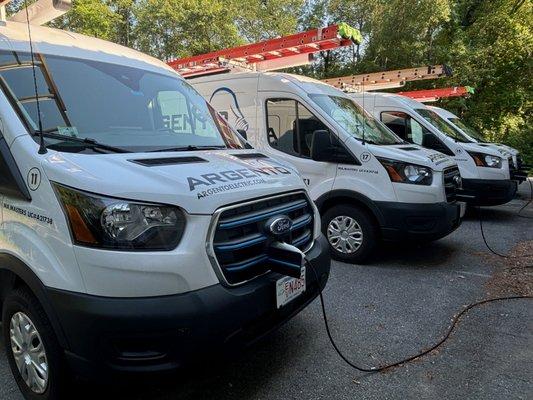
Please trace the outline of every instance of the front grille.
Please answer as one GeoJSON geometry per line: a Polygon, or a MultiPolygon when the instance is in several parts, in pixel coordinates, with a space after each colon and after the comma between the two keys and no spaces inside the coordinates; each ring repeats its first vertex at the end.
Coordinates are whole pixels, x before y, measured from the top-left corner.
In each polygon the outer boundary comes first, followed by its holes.
{"type": "Polygon", "coordinates": [[[458,185],[455,177],[458,176],[460,177],[460,173],[458,167],[450,167],[452,168],[445,169],[443,173],[444,179],[444,186],[446,198],[447,202],[452,202],[456,200],[456,189],[458,189],[458,185]]]}
{"type": "Polygon", "coordinates": [[[225,280],[231,285],[242,283],[268,272],[270,267],[267,250],[270,239],[265,233],[264,227],[267,220],[274,216],[285,215],[292,219],[293,223],[291,231],[285,241],[304,251],[309,247],[313,240],[313,233],[314,221],[313,208],[307,196],[303,193],[293,193],[284,195],[268,198],[224,209],[217,218],[213,241],[214,254],[225,280]]]}
{"type": "Polygon", "coordinates": [[[520,155],[517,155],[517,169],[522,169],[523,167],[523,161],[520,155]]]}
{"type": "Polygon", "coordinates": [[[509,157],[508,158],[509,168],[511,172],[515,171],[517,169],[512,156],[511,156],[509,157]]]}

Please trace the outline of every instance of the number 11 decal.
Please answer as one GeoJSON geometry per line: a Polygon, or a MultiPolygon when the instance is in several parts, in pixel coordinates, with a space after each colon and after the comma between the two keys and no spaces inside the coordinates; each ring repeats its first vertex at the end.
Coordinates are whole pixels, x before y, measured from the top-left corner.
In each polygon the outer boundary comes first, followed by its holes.
{"type": "Polygon", "coordinates": [[[32,168],[28,173],[27,182],[30,189],[30,190],[34,191],[38,189],[40,185],[41,181],[41,173],[39,169],[37,168],[32,168]]]}

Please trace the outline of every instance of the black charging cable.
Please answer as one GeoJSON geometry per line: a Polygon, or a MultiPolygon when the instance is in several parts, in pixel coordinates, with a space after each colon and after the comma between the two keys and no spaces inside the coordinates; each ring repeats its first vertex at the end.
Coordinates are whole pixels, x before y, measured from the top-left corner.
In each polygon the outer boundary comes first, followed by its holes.
{"type": "Polygon", "coordinates": [[[472,303],[466,306],[452,318],[451,323],[443,337],[435,344],[429,348],[414,355],[390,364],[374,367],[361,367],[350,360],[340,349],[336,343],[331,332],[328,319],[323,295],[323,291],[317,271],[309,260],[306,260],[306,264],[309,265],[317,281],[322,311],[322,314],[328,338],[335,351],[344,362],[351,367],[359,371],[372,373],[384,371],[407,363],[420,358],[430,353],[438,348],[446,342],[451,335],[462,316],[472,309],[488,303],[510,300],[523,299],[533,299],[533,296],[511,296],[491,298],[472,303]]]}
{"type": "MultiPolygon", "coordinates": [[[[522,258],[531,257],[531,255],[511,256],[500,253],[492,248],[487,241],[484,229],[483,222],[483,218],[482,209],[479,205],[477,208],[478,210],[481,235],[485,245],[491,253],[502,258],[513,259],[518,259],[522,258]]],[[[518,216],[522,218],[531,219],[533,218],[527,216],[521,215],[522,211],[526,209],[530,205],[533,200],[533,185],[530,179],[527,179],[530,187],[530,198],[520,209],[516,214],[518,216]]]]}
{"type": "Polygon", "coordinates": [[[520,209],[517,213],[517,216],[528,219],[533,219],[533,217],[525,216],[521,214],[533,201],[533,184],[531,179],[527,179],[528,182],[530,187],[530,198],[520,209]]]}

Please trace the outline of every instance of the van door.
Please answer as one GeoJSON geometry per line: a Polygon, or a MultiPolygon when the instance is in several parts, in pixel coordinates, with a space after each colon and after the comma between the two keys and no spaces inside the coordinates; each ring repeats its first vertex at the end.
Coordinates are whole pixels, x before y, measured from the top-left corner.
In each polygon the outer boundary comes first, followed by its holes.
{"type": "Polygon", "coordinates": [[[289,97],[285,93],[281,96],[273,93],[262,95],[264,117],[263,121],[266,131],[262,142],[271,149],[275,156],[288,162],[296,167],[309,187],[313,200],[317,199],[320,195],[332,189],[338,163],[326,162],[318,162],[311,159],[311,145],[313,133],[318,130],[325,130],[332,134],[330,129],[307,107],[297,99],[289,97]]]}

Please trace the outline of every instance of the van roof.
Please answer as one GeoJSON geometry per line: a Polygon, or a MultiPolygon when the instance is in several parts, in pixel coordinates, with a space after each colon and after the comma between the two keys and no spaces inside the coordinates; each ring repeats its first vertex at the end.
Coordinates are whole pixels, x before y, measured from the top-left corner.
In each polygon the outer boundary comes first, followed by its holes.
{"type": "Polygon", "coordinates": [[[244,71],[242,72],[208,75],[191,79],[191,83],[213,82],[230,80],[236,83],[238,79],[255,78],[256,80],[259,76],[262,78],[259,85],[259,90],[264,87],[274,90],[277,85],[288,82],[298,86],[308,93],[316,93],[337,96],[341,95],[345,96],[346,94],[330,85],[310,77],[282,72],[262,72],[244,71]]]}
{"type": "Polygon", "coordinates": [[[434,111],[438,114],[444,118],[448,119],[449,118],[457,118],[457,116],[449,111],[445,109],[439,107],[433,106],[428,106],[430,109],[434,111]]]}
{"type": "MultiPolygon", "coordinates": [[[[106,41],[92,37],[57,29],[34,25],[31,25],[31,34],[35,53],[85,59],[124,65],[151,70],[156,70],[161,73],[161,69],[177,75],[175,71],[163,62],[157,59],[132,49],[106,41]]],[[[0,50],[29,52],[28,25],[24,23],[8,22],[0,26],[0,50]]]]}
{"type": "Polygon", "coordinates": [[[384,98],[392,100],[393,102],[397,102],[401,103],[405,106],[412,108],[418,109],[423,108],[427,108],[429,107],[422,103],[408,97],[397,94],[392,93],[374,92],[365,92],[361,93],[354,93],[349,95],[355,98],[373,99],[374,98],[384,98]]]}

